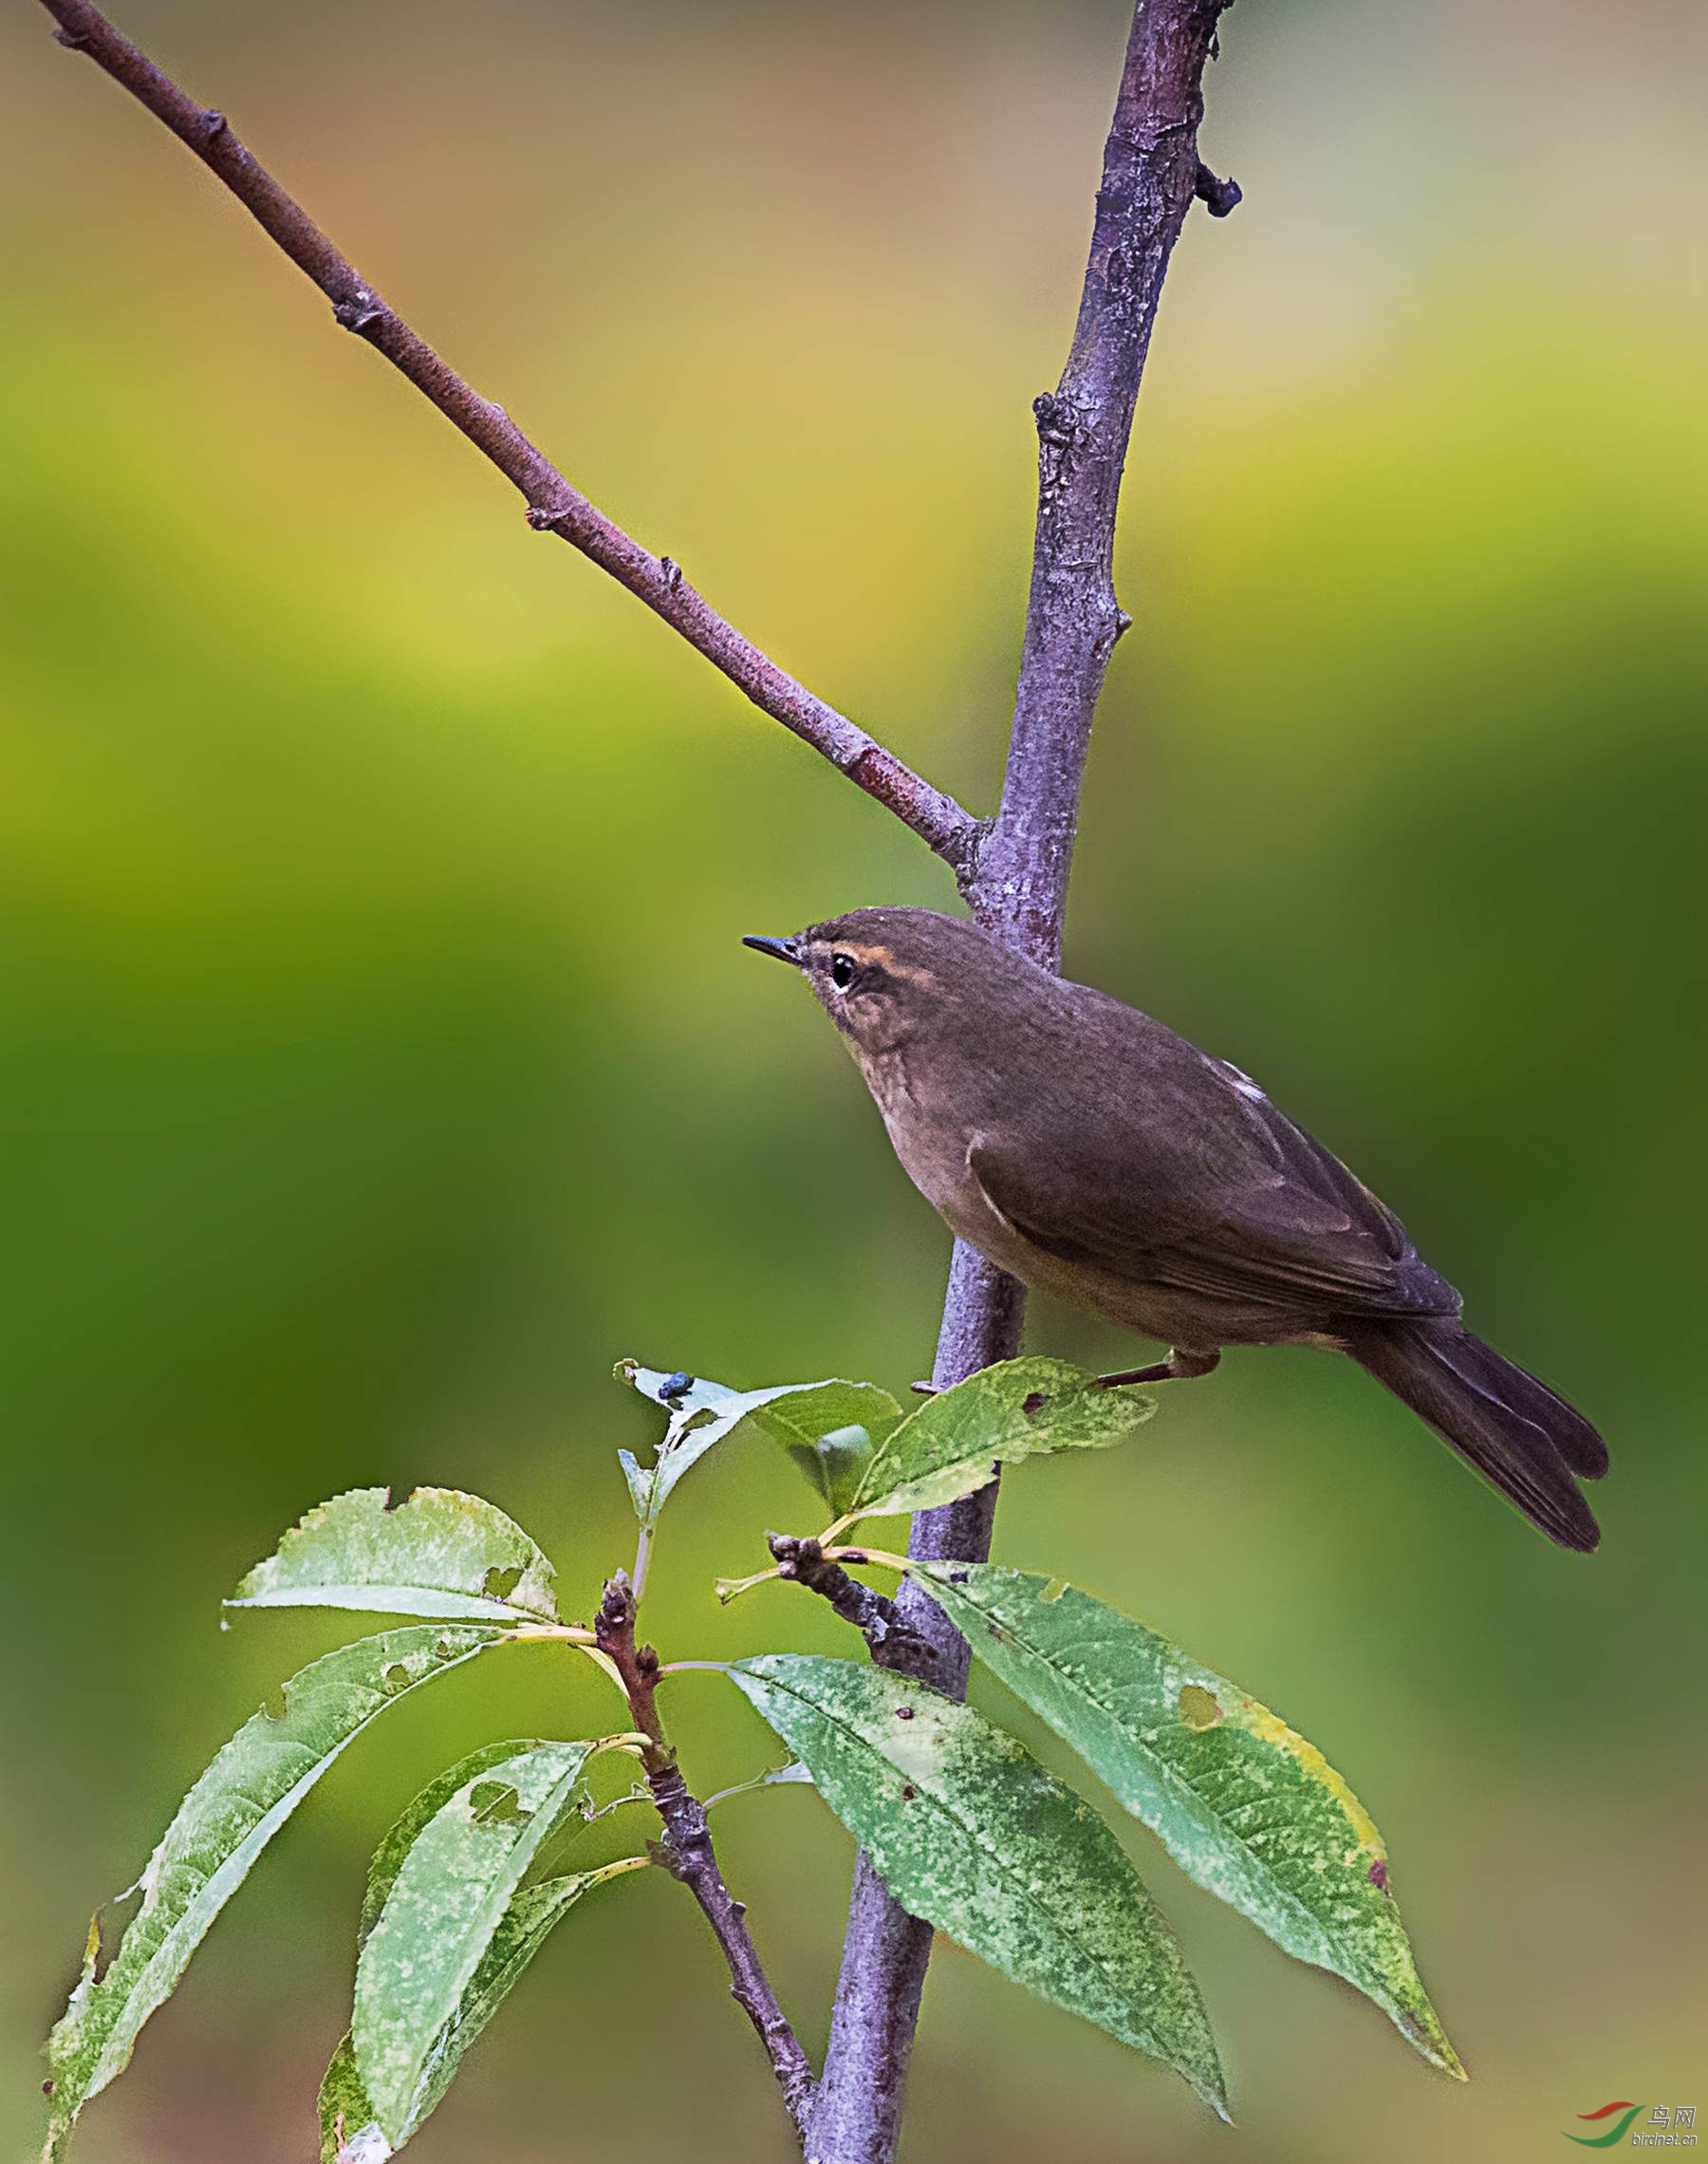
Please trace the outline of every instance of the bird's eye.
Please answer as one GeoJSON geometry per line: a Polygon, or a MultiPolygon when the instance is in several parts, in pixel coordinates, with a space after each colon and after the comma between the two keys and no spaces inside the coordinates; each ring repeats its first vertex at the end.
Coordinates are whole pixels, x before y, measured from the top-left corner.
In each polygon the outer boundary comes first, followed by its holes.
{"type": "Polygon", "coordinates": [[[852,985],[857,973],[854,959],[845,953],[838,953],[832,956],[830,973],[832,981],[837,989],[845,991],[852,985]]]}

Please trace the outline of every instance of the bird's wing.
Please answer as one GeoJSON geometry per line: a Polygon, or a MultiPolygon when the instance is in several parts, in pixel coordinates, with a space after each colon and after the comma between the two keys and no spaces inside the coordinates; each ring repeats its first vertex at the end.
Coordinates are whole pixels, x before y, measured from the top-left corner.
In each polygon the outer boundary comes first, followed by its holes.
{"type": "Polygon", "coordinates": [[[1399,1220],[1331,1154],[1284,1117],[1240,1072],[1183,1045],[1196,1066],[1174,1061],[1149,1078],[1172,1103],[1150,1102],[1140,1119],[1113,1129],[1105,1117],[1058,1128],[1048,1153],[1019,1152],[995,1136],[977,1137],[968,1164],[990,1203],[1025,1240],[1069,1263],[1086,1264],[1126,1281],[1287,1315],[1384,1315],[1457,1313],[1456,1291],[1420,1260],[1399,1220]]]}

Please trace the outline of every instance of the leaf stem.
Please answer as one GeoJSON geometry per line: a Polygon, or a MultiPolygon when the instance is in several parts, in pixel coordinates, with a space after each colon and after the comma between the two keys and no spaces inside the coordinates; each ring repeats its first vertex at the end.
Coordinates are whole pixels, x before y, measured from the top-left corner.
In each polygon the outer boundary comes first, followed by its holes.
{"type": "MultiPolygon", "coordinates": [[[[653,1858],[645,1854],[615,1860],[603,1866],[597,1867],[591,1875],[600,1883],[637,1870],[647,1868],[652,1864],[653,1858]]],[[[624,1802],[635,1799],[622,1799],[624,1802]]]]}
{"type": "Polygon", "coordinates": [[[867,1563],[905,1574],[912,1570],[914,1562],[910,1558],[861,1543],[857,1545],[825,1547],[824,1553],[827,1559],[859,1565],[867,1563]]]}
{"type": "Polygon", "coordinates": [[[716,1805],[734,1797],[772,1785],[786,1784],[793,1778],[797,1778],[800,1762],[791,1760],[783,1768],[768,1769],[746,1781],[734,1783],[705,1798],[702,1806],[708,1813],[716,1805]],[[797,1775],[791,1776],[790,1767],[797,1768],[797,1775]]]}
{"type": "Polygon", "coordinates": [[[720,1578],[714,1581],[714,1591],[720,1605],[725,1605],[760,1585],[777,1578],[783,1575],[779,1567],[774,1567],[739,1578],[720,1578]]]}

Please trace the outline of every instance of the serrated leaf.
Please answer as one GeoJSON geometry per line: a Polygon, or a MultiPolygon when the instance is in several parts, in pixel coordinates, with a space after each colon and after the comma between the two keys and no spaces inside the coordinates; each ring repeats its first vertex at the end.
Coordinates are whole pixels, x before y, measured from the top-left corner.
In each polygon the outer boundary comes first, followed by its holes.
{"type": "Polygon", "coordinates": [[[335,2050],[323,2078],[318,2096],[318,2112],[321,2134],[321,2164],[385,2164],[395,2152],[377,2121],[357,2070],[351,2036],[346,2032],[335,2050]]]}
{"type": "Polygon", "coordinates": [[[1106,1825],[1086,1803],[1050,1776],[1017,1741],[970,1707],[863,1663],[786,1653],[740,1661],[727,1672],[804,1763],[819,1792],[865,1850],[892,1893],[907,1908],[1050,2004],[1078,2014],[1173,2066],[1224,2117],[1225,2097],[1216,2048],[1197,1989],[1174,1938],[1106,1825]]]}
{"type": "Polygon", "coordinates": [[[1389,1885],[1386,1846],[1361,1802],[1318,1750],[1244,1691],[1144,1626],[1059,1580],[990,1565],[933,1563],[910,1566],[985,1664],[1086,1761],[1129,1811],[1152,1829],[1189,1875],[1246,1914],[1290,1953],[1344,1977],[1382,2006],[1424,2057],[1460,2079],[1464,2072],[1425,1993],[1389,1885]]]}
{"type": "Polygon", "coordinates": [[[520,1883],[545,1842],[586,1796],[583,1777],[593,1744],[543,1742],[511,1745],[508,1755],[479,1754],[486,1762],[434,1810],[401,1857],[359,1956],[351,2030],[357,2071],[378,2126],[396,2149],[424,2115],[436,2051],[457,2015],[520,1883]]]}
{"type": "Polygon", "coordinates": [[[556,1622],[552,1567],[541,1549],[505,1513],[481,1498],[453,1490],[420,1486],[394,1508],[384,1486],[351,1490],[311,1510],[284,1539],[276,1554],[251,1570],[227,1605],[236,1607],[321,1606],[466,1620],[556,1622]]]}
{"type": "Polygon", "coordinates": [[[346,2033],[330,2061],[320,2090],[321,2164],[382,2164],[418,2130],[443,2097],[464,2055],[480,2035],[554,1927],[583,1894],[603,1881],[637,1868],[644,1858],[629,1858],[590,1871],[550,1878],[516,1891],[453,2015],[429,2048],[416,2105],[395,2146],[381,2128],[358,2071],[352,2038],[346,2033]]]}
{"type": "Polygon", "coordinates": [[[819,1453],[820,1439],[859,1427],[874,1443],[901,1420],[901,1407],[877,1385],[835,1379],[739,1392],[699,1377],[649,1370],[626,1359],[614,1371],[643,1396],[664,1407],[671,1418],[652,1468],[640,1467],[629,1453],[620,1453],[641,1522],[652,1524],[678,1481],[708,1451],[750,1420],[786,1447],[826,1495],[832,1481],[848,1486],[861,1448],[844,1432],[834,1450],[819,1453]]]}
{"type": "Polygon", "coordinates": [[[472,1752],[437,1775],[411,1801],[384,1834],[369,1863],[357,1935],[359,1952],[381,1914],[402,1863],[426,1826],[459,1790],[529,1746],[512,1739],[495,1742],[472,1752]]]}
{"type": "Polygon", "coordinates": [[[1118,1443],[1156,1411],[1156,1400],[1127,1389],[1105,1389],[1088,1371],[1061,1360],[1030,1356],[994,1365],[928,1400],[880,1441],[857,1483],[847,1512],[858,1517],[907,1514],[953,1502],[987,1483],[998,1464],[1068,1448],[1103,1448],[1118,1443]]]}
{"type": "Polygon", "coordinates": [[[503,1632],[486,1626],[409,1626],[347,1645],[305,1668],[284,1686],[282,1713],[259,1712],[223,1747],[186,1797],[149,1863],[139,1889],[141,1898],[103,1975],[95,1975],[99,1938],[93,1930],[81,1978],[47,2045],[54,2084],[46,2158],[52,2164],[84,2105],[124,2069],[143,2023],[173,1990],[201,1939],[270,1838],[341,1752],[387,1706],[501,1640],[503,1632]]]}

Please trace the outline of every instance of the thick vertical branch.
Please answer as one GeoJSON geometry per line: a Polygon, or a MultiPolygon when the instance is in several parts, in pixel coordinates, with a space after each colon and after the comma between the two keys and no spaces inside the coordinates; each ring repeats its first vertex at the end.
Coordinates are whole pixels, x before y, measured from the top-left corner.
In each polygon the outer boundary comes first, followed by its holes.
{"type": "MultiPolygon", "coordinates": [[[[1113,546],[1120,488],[1142,375],[1170,253],[1201,181],[1196,133],[1202,112],[1202,78],[1225,0],[1138,0],[1107,146],[1080,309],[1068,363],[1056,390],[1038,398],[1039,483],[1032,575],[1002,804],[967,891],[977,921],[1047,967],[1059,966],[1064,905],[1093,714],[1112,652],[1130,621],[1114,595],[1113,546]]],[[[807,2152],[813,2164],[890,2164],[897,2139],[904,2081],[931,1945],[931,1930],[895,1903],[863,1856],[858,1858],[829,2045],[807,2152]]],[[[953,1258],[933,1379],[942,1388],[1019,1350],[1022,1288],[958,1242],[953,1258]]],[[[966,1686],[968,1649],[936,1606],[908,1579],[897,1598],[908,1631],[879,1654],[960,1696],[966,1686]]],[[[994,1483],[975,1497],[915,1518],[909,1547],[914,1556],[980,1560],[989,1553],[996,1495],[994,1483]]]]}

